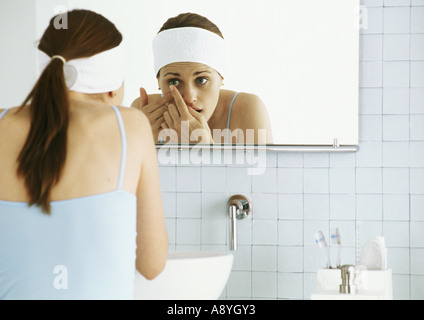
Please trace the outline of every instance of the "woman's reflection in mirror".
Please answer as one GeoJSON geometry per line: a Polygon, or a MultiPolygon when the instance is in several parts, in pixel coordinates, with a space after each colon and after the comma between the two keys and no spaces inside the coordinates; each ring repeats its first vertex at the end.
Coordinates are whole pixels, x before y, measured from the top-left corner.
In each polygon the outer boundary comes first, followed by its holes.
{"type": "Polygon", "coordinates": [[[205,17],[192,13],[185,13],[169,19],[162,27],[153,42],[153,48],[156,76],[162,94],[147,94],[144,88],[140,88],[140,96],[132,102],[132,107],[142,110],[148,118],[152,127],[155,143],[194,143],[210,144],[214,143],[245,144],[272,144],[272,132],[269,118],[265,104],[259,97],[253,94],[223,89],[224,80],[227,73],[226,46],[224,38],[218,27],[205,17]]]}

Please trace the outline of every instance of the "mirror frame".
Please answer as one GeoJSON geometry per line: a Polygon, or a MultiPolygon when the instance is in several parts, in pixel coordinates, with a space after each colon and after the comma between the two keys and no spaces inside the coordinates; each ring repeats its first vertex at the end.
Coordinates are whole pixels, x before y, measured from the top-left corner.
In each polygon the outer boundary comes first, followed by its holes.
{"type": "Polygon", "coordinates": [[[265,145],[246,145],[218,144],[214,145],[206,144],[205,145],[199,144],[156,144],[156,149],[168,149],[172,150],[175,149],[182,150],[199,149],[212,150],[216,149],[220,150],[245,151],[263,151],[286,152],[355,152],[359,151],[359,145],[345,145],[341,146],[336,144],[332,145],[265,145]]]}

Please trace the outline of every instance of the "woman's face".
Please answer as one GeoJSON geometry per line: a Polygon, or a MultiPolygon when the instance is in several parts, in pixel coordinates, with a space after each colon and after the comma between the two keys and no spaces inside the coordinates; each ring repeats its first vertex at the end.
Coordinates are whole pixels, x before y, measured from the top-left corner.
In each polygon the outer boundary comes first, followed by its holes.
{"type": "Polygon", "coordinates": [[[188,107],[192,108],[196,111],[202,114],[204,118],[208,121],[214,112],[218,102],[220,90],[223,80],[219,73],[215,70],[203,64],[191,62],[180,62],[167,65],[160,70],[158,79],[159,87],[162,91],[164,95],[170,92],[169,86],[173,85],[179,90],[188,107]]]}

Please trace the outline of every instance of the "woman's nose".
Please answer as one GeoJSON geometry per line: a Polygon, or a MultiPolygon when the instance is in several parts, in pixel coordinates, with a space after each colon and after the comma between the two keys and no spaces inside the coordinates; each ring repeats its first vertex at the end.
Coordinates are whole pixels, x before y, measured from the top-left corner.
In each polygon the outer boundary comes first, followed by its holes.
{"type": "Polygon", "coordinates": [[[185,86],[182,90],[181,94],[187,106],[194,106],[194,105],[197,101],[197,91],[194,87],[190,86],[185,86]]]}

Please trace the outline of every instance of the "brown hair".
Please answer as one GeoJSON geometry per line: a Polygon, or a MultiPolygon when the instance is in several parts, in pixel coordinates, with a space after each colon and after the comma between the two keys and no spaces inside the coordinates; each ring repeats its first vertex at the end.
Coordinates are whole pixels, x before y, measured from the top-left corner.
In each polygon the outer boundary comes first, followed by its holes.
{"type": "Polygon", "coordinates": [[[171,18],[166,21],[158,33],[167,30],[176,28],[189,27],[195,27],[204,29],[212,32],[218,35],[224,39],[224,38],[219,28],[215,24],[205,17],[198,14],[192,13],[183,13],[179,15],[171,18]]]}
{"type": "MultiPolygon", "coordinates": [[[[26,188],[30,198],[29,205],[39,205],[45,213],[50,213],[50,194],[52,187],[56,185],[59,180],[66,158],[69,102],[63,68],[63,62],[59,59],[52,59],[40,76],[34,87],[24,101],[20,110],[29,102],[31,121],[28,137],[18,157],[18,174],[24,178],[26,188]]],[[[113,48],[121,44],[122,36],[113,23],[101,15],[87,10],[74,10],[66,13],[68,25],[66,29],[56,29],[55,21],[59,16],[53,17],[50,22],[40,41],[38,48],[49,56],[60,55],[67,60],[88,57],[113,48]]]]}

